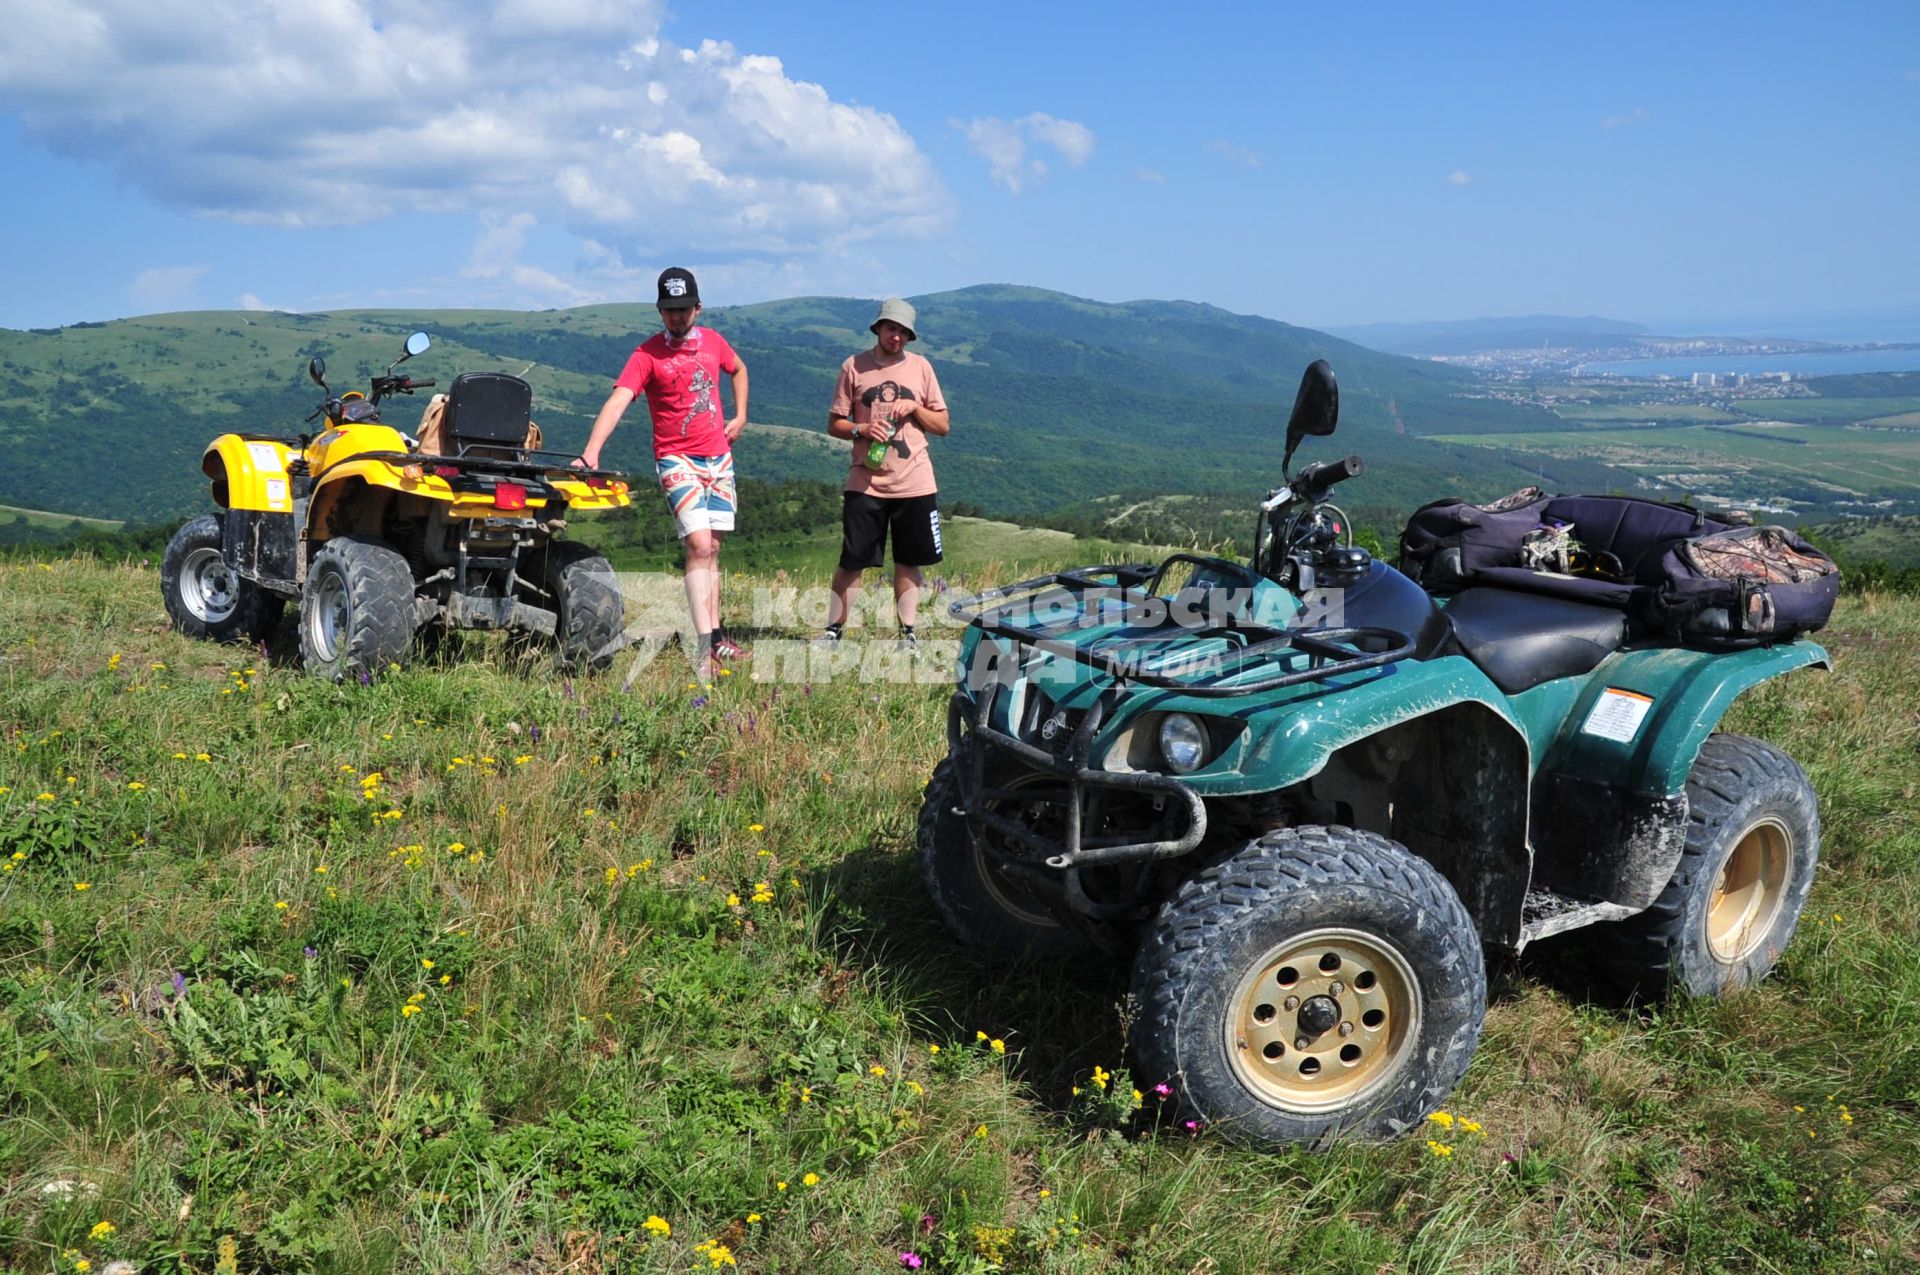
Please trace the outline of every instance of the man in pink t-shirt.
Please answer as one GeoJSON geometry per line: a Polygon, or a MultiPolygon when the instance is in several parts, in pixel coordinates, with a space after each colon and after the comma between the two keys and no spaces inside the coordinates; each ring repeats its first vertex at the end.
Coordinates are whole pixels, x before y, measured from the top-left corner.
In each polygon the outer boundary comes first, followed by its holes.
{"type": "Polygon", "coordinates": [[[701,679],[710,675],[712,658],[729,659],[744,653],[721,627],[719,552],[723,535],[734,527],[737,501],[731,447],[747,421],[749,385],[746,365],[717,331],[696,326],[701,307],[693,273],[675,266],[659,275],[657,308],[664,327],[634,350],[594,422],[580,461],[587,468],[599,468],[601,452],[633,399],[644,393],[652,417],[656,471],[674,515],[685,553],[685,582],[697,640],[694,658],[701,679]],[[731,378],[735,413],[730,419],[721,414],[719,382],[723,374],[731,378]]]}
{"type": "Polygon", "coordinates": [[[832,578],[828,621],[822,642],[839,641],[853,596],[866,569],[882,566],[888,539],[892,541],[896,611],[903,641],[913,646],[923,568],[941,561],[942,543],[935,478],[927,438],[949,434],[950,416],[931,363],[904,347],[916,338],[914,308],[903,299],[886,299],[870,329],[877,339],[873,348],[846,360],[841,370],[830,410],[828,432],[836,438],[852,440],[853,455],[843,497],[843,540],[838,568],[832,578]]]}

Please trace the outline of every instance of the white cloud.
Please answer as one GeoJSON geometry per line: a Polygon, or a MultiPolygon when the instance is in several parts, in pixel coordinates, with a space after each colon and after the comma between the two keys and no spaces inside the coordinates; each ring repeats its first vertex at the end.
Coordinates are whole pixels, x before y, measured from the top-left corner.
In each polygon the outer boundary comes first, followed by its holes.
{"type": "Polygon", "coordinates": [[[130,298],[142,307],[151,308],[179,307],[194,304],[197,300],[199,281],[211,270],[207,264],[148,268],[140,272],[128,286],[130,298]]]}
{"type": "Polygon", "coordinates": [[[1446,178],[1447,184],[1458,187],[1463,187],[1470,184],[1472,180],[1471,176],[1463,170],[1454,170],[1446,178]]]}
{"type": "Polygon", "coordinates": [[[238,303],[241,309],[252,312],[299,313],[287,307],[271,305],[265,302],[254,293],[248,292],[241,295],[238,299],[238,303]]]}
{"type": "Polygon", "coordinates": [[[1013,121],[994,117],[979,117],[968,121],[952,120],[952,125],[966,136],[970,149],[987,160],[992,181],[1017,194],[1025,186],[1044,180],[1050,171],[1042,160],[1028,158],[1029,146],[1044,146],[1054,150],[1067,165],[1077,167],[1087,162],[1096,147],[1096,138],[1092,131],[1080,123],[1037,112],[1013,121]]]}
{"type": "Polygon", "coordinates": [[[1622,114],[1608,117],[1602,121],[1602,128],[1609,130],[1622,126],[1638,124],[1649,118],[1649,113],[1643,108],[1637,107],[1630,111],[1622,114]]]}
{"type": "MultiPolygon", "coordinates": [[[[398,212],[471,213],[484,217],[483,244],[525,214],[636,259],[664,250],[767,256],[805,254],[877,237],[926,237],[951,218],[950,198],[923,151],[889,113],[834,101],[821,86],[789,78],[778,58],[742,54],[725,41],[678,49],[660,39],[661,0],[52,0],[0,0],[0,110],[18,114],[25,134],[64,156],[100,163],[158,200],[198,213],[243,222],[309,226],[372,221],[398,212]]],[[[1084,146],[1064,120],[1049,142],[1069,157],[1084,146]]]]}
{"type": "Polygon", "coordinates": [[[1259,167],[1262,162],[1260,156],[1251,149],[1225,140],[1216,139],[1207,142],[1203,149],[1249,167],[1259,167]]]}
{"type": "Polygon", "coordinates": [[[1140,182],[1150,184],[1165,184],[1166,180],[1164,174],[1154,169],[1143,166],[1136,166],[1133,171],[1133,177],[1140,182]]]}

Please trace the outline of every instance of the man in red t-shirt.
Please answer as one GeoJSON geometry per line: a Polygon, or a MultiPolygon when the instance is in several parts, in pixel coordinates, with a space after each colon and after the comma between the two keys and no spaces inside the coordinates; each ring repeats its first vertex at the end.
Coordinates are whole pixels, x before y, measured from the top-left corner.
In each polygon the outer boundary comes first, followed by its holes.
{"type": "Polygon", "coordinates": [[[595,420],[580,460],[588,468],[599,468],[601,452],[634,397],[645,393],[652,419],[657,474],[674,515],[685,553],[685,581],[697,642],[694,658],[700,677],[709,676],[712,658],[728,659],[744,653],[721,628],[719,553],[723,534],[734,527],[737,502],[731,448],[747,421],[749,383],[746,365],[717,331],[695,326],[701,307],[693,273],[675,266],[659,275],[657,308],[665,328],[635,348],[595,420]],[[730,419],[721,415],[719,379],[723,373],[731,378],[735,413],[730,419]]]}
{"type": "Polygon", "coordinates": [[[943,555],[935,476],[927,447],[928,437],[948,435],[951,418],[931,363],[904,347],[916,338],[914,308],[903,299],[884,300],[871,330],[877,339],[873,348],[846,360],[841,369],[830,410],[828,432],[836,438],[852,439],[853,455],[843,497],[843,540],[838,568],[832,578],[828,622],[822,641],[838,641],[864,569],[882,566],[887,540],[892,539],[895,602],[902,640],[913,646],[923,567],[938,563],[943,555]]]}

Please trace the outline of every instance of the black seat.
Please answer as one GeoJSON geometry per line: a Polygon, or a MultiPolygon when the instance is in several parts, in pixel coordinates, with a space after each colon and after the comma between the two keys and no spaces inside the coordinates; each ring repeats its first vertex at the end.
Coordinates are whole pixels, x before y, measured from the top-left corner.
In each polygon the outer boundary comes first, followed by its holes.
{"type": "Polygon", "coordinates": [[[1620,610],[1505,589],[1481,586],[1458,593],[1444,609],[1456,646],[1504,692],[1514,694],[1550,680],[1589,672],[1621,645],[1626,633],[1626,615],[1620,610]]]}
{"type": "Polygon", "coordinates": [[[456,376],[450,388],[445,409],[444,428],[453,455],[461,455],[472,451],[480,454],[517,457],[526,444],[531,411],[531,387],[523,379],[502,373],[468,373],[456,376]]]}

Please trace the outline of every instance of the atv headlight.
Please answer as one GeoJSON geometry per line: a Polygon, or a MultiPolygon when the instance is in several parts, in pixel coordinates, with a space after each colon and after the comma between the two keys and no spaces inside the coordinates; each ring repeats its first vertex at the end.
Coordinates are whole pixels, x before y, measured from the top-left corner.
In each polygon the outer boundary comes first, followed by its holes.
{"type": "Polygon", "coordinates": [[[1196,717],[1184,713],[1171,713],[1162,718],[1158,731],[1159,748],[1167,769],[1177,774],[1187,774],[1199,768],[1206,759],[1208,737],[1205,729],[1196,717]]]}

